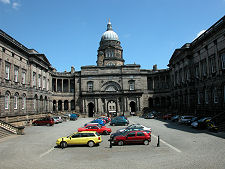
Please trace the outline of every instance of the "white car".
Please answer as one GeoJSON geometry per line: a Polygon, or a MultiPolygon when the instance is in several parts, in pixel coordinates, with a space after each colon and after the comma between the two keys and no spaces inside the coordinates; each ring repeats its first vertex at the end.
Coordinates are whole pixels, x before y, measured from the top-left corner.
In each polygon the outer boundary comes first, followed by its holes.
{"type": "Polygon", "coordinates": [[[151,128],[149,128],[140,124],[133,124],[125,128],[117,130],[117,132],[122,132],[126,129],[135,128],[143,128],[141,129],[151,131],[151,128]]]}

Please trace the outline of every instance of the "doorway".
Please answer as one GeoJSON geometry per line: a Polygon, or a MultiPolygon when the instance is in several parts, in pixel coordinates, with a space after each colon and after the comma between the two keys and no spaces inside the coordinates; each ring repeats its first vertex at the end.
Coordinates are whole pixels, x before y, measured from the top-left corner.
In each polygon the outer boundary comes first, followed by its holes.
{"type": "Polygon", "coordinates": [[[130,108],[131,112],[136,112],[136,103],[133,101],[131,101],[130,104],[130,108]]]}
{"type": "Polygon", "coordinates": [[[94,113],[94,108],[95,106],[91,101],[88,105],[88,117],[93,117],[94,113]]]}

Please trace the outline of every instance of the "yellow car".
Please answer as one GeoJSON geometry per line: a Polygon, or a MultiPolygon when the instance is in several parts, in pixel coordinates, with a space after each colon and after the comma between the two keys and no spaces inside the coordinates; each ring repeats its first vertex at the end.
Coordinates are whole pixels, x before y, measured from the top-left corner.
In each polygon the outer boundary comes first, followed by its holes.
{"type": "Polygon", "coordinates": [[[69,145],[86,145],[86,143],[89,147],[93,147],[93,146],[102,142],[102,138],[101,138],[100,134],[94,131],[84,131],[80,132],[76,132],[71,135],[67,137],[62,137],[58,139],[57,138],[56,145],[62,147],[62,148],[66,148],[68,144],[69,145]]]}

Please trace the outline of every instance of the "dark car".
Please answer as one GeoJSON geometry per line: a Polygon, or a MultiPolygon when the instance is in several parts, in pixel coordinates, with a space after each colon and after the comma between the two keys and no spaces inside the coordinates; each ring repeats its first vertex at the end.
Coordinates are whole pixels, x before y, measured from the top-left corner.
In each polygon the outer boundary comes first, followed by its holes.
{"type": "Polygon", "coordinates": [[[153,115],[155,114],[149,113],[143,118],[148,119],[152,119],[156,116],[153,115]]]}
{"type": "Polygon", "coordinates": [[[127,119],[123,118],[113,118],[110,123],[110,125],[114,126],[117,125],[128,125],[129,123],[129,122],[127,119]]]}
{"type": "Polygon", "coordinates": [[[36,125],[45,125],[50,126],[54,125],[54,119],[50,117],[46,117],[33,121],[33,123],[31,124],[36,125]]]}
{"type": "Polygon", "coordinates": [[[200,119],[191,123],[191,126],[194,128],[203,129],[207,128],[207,124],[208,120],[211,120],[211,117],[204,117],[200,119]]]}
{"type": "Polygon", "coordinates": [[[112,142],[112,144],[119,144],[117,145],[121,146],[125,144],[131,144],[142,143],[146,145],[148,145],[151,140],[151,134],[150,136],[147,132],[143,131],[129,131],[131,132],[127,132],[120,135],[118,135],[114,137],[113,136],[113,140],[109,139],[111,140],[108,140],[112,142]]]}
{"type": "Polygon", "coordinates": [[[191,120],[194,116],[190,116],[189,115],[185,116],[181,116],[178,121],[179,124],[189,124],[191,120]]]}
{"type": "Polygon", "coordinates": [[[73,113],[69,115],[71,121],[72,120],[74,121],[77,120],[79,116],[78,115],[78,114],[73,113]]]}
{"type": "Polygon", "coordinates": [[[163,117],[164,120],[170,120],[172,116],[172,114],[165,114],[163,117]]]}
{"type": "Polygon", "coordinates": [[[179,115],[175,115],[171,117],[171,121],[176,122],[179,120],[180,116],[179,115]]]}

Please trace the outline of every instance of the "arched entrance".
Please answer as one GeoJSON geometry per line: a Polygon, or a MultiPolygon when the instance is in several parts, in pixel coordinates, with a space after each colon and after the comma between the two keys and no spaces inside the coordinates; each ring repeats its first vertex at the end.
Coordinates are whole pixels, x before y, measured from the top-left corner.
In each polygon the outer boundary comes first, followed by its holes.
{"type": "Polygon", "coordinates": [[[148,99],[149,107],[150,108],[154,107],[153,106],[153,98],[150,98],[148,99]]]}
{"type": "Polygon", "coordinates": [[[62,111],[62,101],[60,99],[58,102],[58,111],[62,111]]]}
{"type": "Polygon", "coordinates": [[[131,101],[130,104],[130,108],[131,112],[136,112],[136,103],[133,101],[131,101]]]}
{"type": "Polygon", "coordinates": [[[117,115],[116,102],[112,100],[110,100],[109,102],[108,100],[107,107],[107,111],[114,116],[118,116],[117,115]]]}
{"type": "Polygon", "coordinates": [[[53,111],[56,111],[56,100],[53,100],[53,111]]]}
{"type": "Polygon", "coordinates": [[[88,105],[88,115],[89,117],[93,117],[94,113],[94,108],[95,106],[91,101],[88,105]]]}

